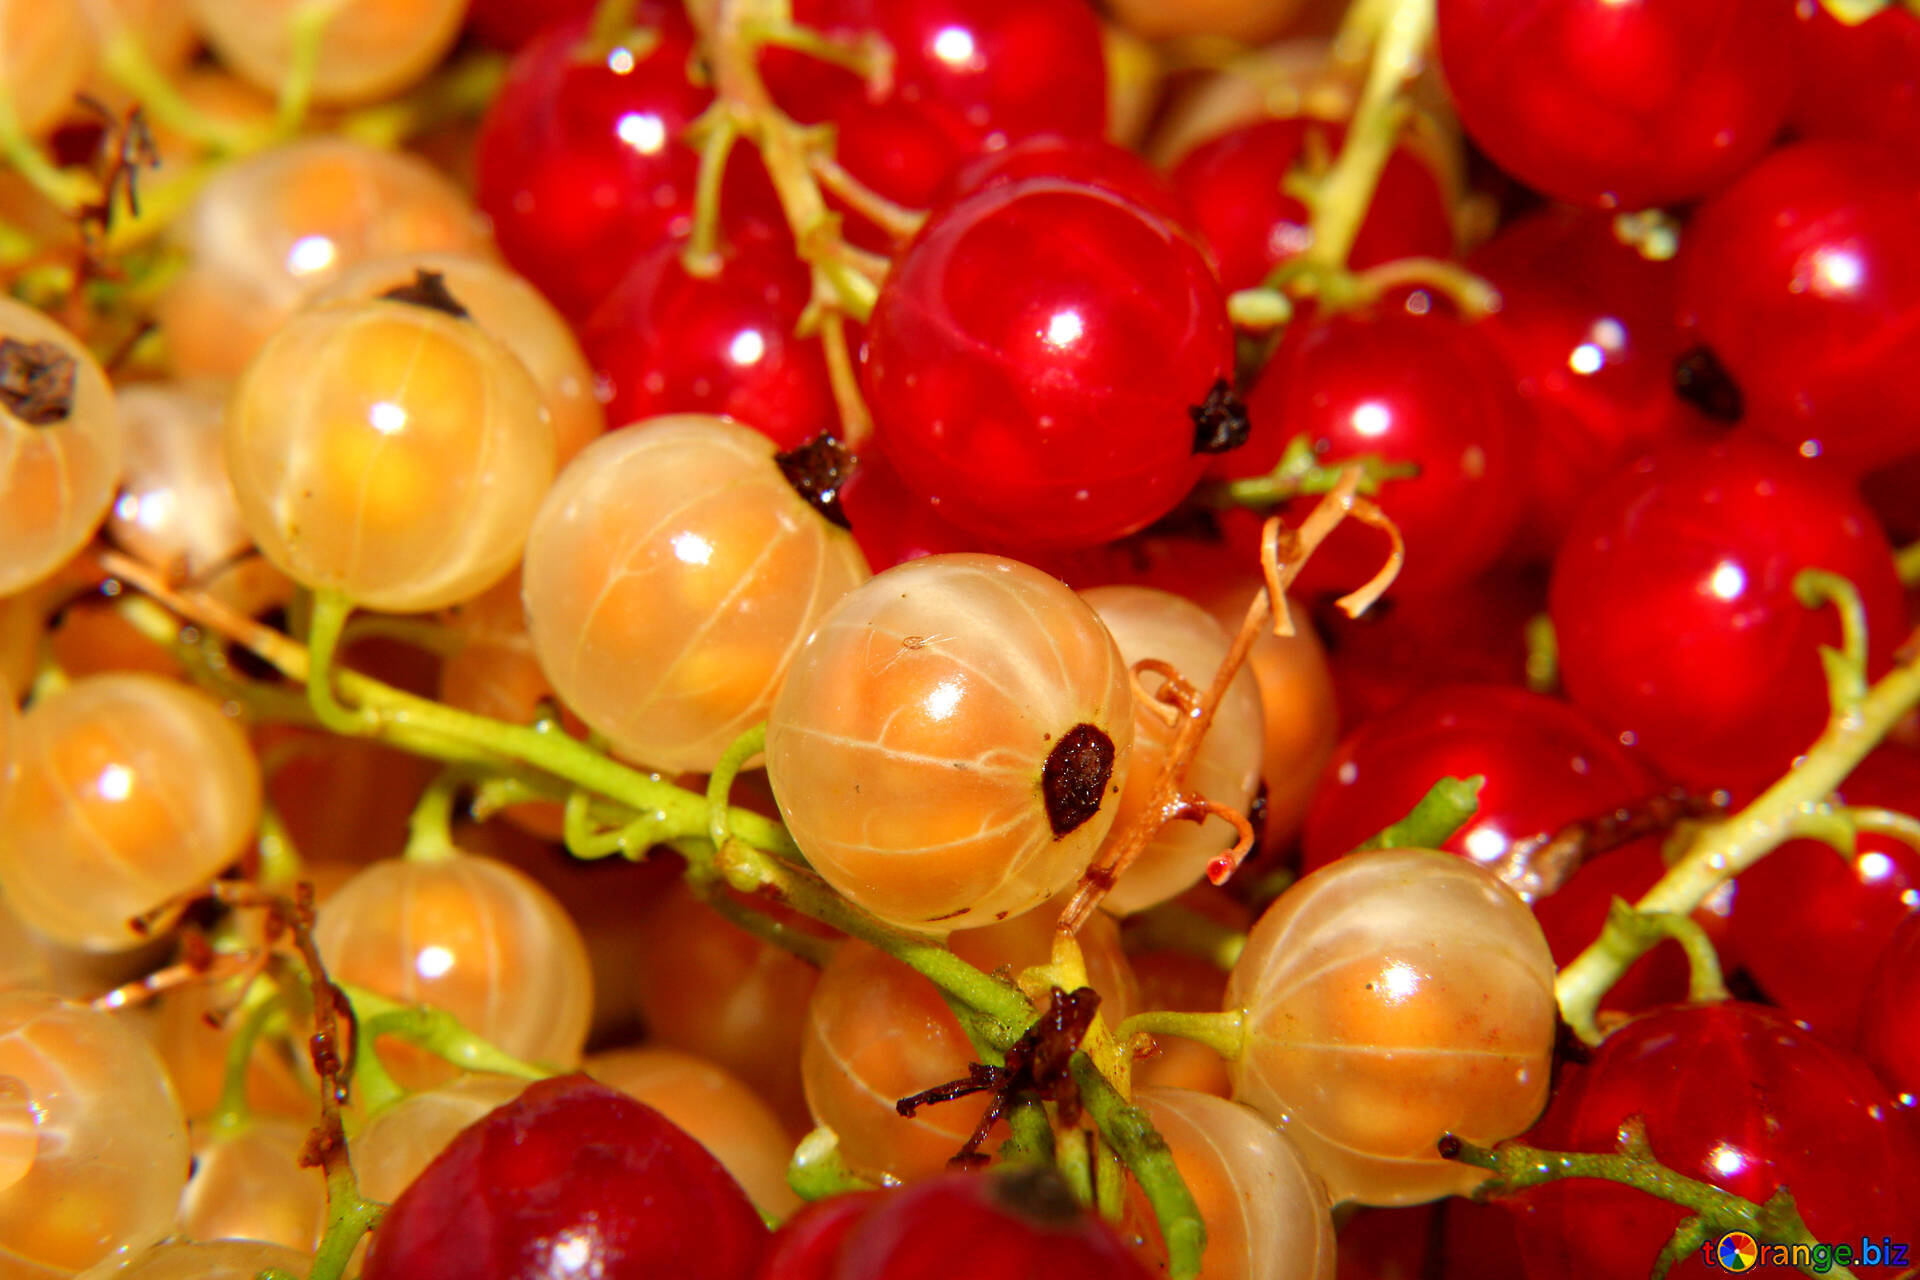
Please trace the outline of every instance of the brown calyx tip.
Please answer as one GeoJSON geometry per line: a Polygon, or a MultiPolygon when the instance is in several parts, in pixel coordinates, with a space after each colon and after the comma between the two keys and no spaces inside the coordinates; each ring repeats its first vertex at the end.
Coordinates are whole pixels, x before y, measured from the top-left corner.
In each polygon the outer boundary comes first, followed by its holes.
{"type": "Polygon", "coordinates": [[[1737,425],[1744,417],[1744,395],[1735,380],[1710,347],[1700,344],[1676,357],[1671,375],[1675,393],[1715,421],[1737,425]]]}
{"type": "Polygon", "coordinates": [[[447,288],[444,272],[416,269],[413,280],[385,291],[379,295],[380,299],[405,303],[440,312],[458,319],[470,319],[470,313],[447,288]]]}
{"type": "Polygon", "coordinates": [[[827,520],[843,529],[851,528],[840,499],[840,490],[852,475],[856,461],[852,453],[829,433],[823,433],[806,443],[776,455],[775,460],[786,479],[796,492],[827,520]]]}
{"type": "Polygon", "coordinates": [[[1217,454],[1230,451],[1244,445],[1250,434],[1250,419],[1245,405],[1234,396],[1231,383],[1223,377],[1217,379],[1202,402],[1189,408],[1189,413],[1194,425],[1193,452],[1199,454],[1217,454]]]}
{"type": "Polygon", "coordinates": [[[1112,774],[1115,752],[1113,741],[1107,733],[1092,724],[1080,723],[1065,733],[1050,752],[1042,771],[1041,787],[1050,825],[1056,839],[1062,838],[1086,822],[1098,811],[1112,774]]]}
{"type": "Polygon", "coordinates": [[[992,1175],[991,1195],[1000,1205],[1026,1219],[1041,1225],[1064,1226],[1078,1220],[1083,1214],[1064,1178],[1051,1166],[1039,1164],[1020,1164],[992,1175]]]}
{"type": "Polygon", "coordinates": [[[0,400],[17,420],[32,426],[45,427],[65,421],[72,412],[77,362],[67,350],[52,342],[21,342],[11,338],[0,339],[0,400]]]}

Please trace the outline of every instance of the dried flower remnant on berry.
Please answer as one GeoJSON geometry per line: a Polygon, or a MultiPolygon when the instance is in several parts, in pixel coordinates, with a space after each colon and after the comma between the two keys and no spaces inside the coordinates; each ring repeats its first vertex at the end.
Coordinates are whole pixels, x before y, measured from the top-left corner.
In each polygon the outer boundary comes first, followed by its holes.
{"type": "Polygon", "coordinates": [[[920,1107],[984,1092],[994,1095],[976,1128],[949,1164],[955,1167],[970,1167],[988,1162],[978,1149],[1020,1094],[1030,1094],[1056,1105],[1062,1124],[1076,1124],[1080,1113],[1080,1096],[1071,1071],[1072,1058],[1090,1028],[1101,1001],[1098,991],[1086,986],[1069,991],[1053,987],[1048,1009],[1006,1053],[1003,1066],[970,1062],[967,1076],[900,1099],[894,1105],[899,1116],[912,1119],[920,1107]]]}
{"type": "Polygon", "coordinates": [[[77,364],[71,354],[52,342],[21,342],[11,338],[0,339],[0,399],[15,418],[31,426],[49,426],[65,421],[72,411],[77,364]]]}
{"type": "Polygon", "coordinates": [[[434,310],[458,319],[471,319],[469,311],[448,289],[444,272],[416,268],[414,279],[410,282],[392,288],[378,295],[381,299],[401,302],[434,310]]]}
{"type": "Polygon", "coordinates": [[[1091,818],[1098,810],[1113,769],[1115,750],[1111,737],[1092,724],[1082,723],[1069,730],[1049,754],[1042,773],[1041,785],[1049,823],[1056,839],[1066,836],[1091,818]]]}
{"type": "Polygon", "coordinates": [[[776,455],[775,461],[792,488],[828,521],[846,530],[850,525],[840,500],[840,491],[854,470],[854,458],[844,445],[829,434],[823,433],[806,443],[776,455]]]}
{"type": "Polygon", "coordinates": [[[1228,380],[1222,377],[1215,381],[1204,401],[1188,409],[1194,424],[1193,452],[1197,454],[1216,454],[1228,452],[1245,444],[1250,434],[1250,421],[1246,407],[1235,395],[1228,380]]]}
{"type": "Polygon", "coordinates": [[[1672,377],[1675,393],[1714,420],[1731,424],[1739,423],[1744,418],[1744,396],[1731,374],[1708,346],[1696,346],[1676,357],[1672,377]]]}

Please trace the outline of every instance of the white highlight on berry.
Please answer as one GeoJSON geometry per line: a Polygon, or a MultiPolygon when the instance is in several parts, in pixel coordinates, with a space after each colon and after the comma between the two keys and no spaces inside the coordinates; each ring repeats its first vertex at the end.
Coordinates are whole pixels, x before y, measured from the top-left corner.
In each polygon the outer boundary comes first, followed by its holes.
{"type": "Polygon", "coordinates": [[[656,155],[665,144],[667,135],[665,125],[658,115],[647,113],[626,113],[620,117],[615,126],[616,136],[631,149],[643,155],[656,155]]]}
{"type": "Polygon", "coordinates": [[[1746,575],[1740,566],[1729,561],[1721,561],[1714,569],[1709,579],[1709,589],[1713,595],[1724,601],[1734,601],[1743,594],[1747,585],[1746,575]]]}

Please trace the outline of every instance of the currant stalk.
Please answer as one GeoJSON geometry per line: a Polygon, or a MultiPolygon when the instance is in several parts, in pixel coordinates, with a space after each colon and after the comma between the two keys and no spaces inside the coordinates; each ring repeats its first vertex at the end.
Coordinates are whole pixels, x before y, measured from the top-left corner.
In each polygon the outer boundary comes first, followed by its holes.
{"type": "MultiPolygon", "coordinates": [[[[1637,1116],[1621,1127],[1619,1152],[1604,1154],[1545,1151],[1516,1142],[1503,1142],[1491,1148],[1480,1147],[1449,1134],[1439,1141],[1442,1156],[1490,1171],[1493,1175],[1476,1190],[1475,1199],[1499,1196],[1570,1178],[1598,1178],[1628,1186],[1694,1211],[1679,1226],[1653,1266],[1653,1280],[1661,1280],[1673,1266],[1717,1236],[1739,1231],[1765,1243],[1814,1244],[1815,1240],[1798,1213],[1791,1194],[1783,1188],[1762,1205],[1672,1171],[1658,1162],[1648,1144],[1644,1125],[1637,1116]]],[[[1853,1273],[1837,1264],[1822,1274],[1846,1277],[1853,1273]]],[[[1802,1270],[1816,1275],[1810,1264],[1802,1270]]]]}
{"type": "MultiPolygon", "coordinates": [[[[1744,809],[1697,828],[1669,872],[1633,905],[1638,912],[1687,917],[1723,886],[1787,840],[1813,827],[1830,829],[1834,811],[1824,804],[1833,791],[1901,718],[1920,703],[1920,643],[1908,642],[1893,670],[1872,686],[1867,683],[1864,611],[1853,586],[1823,571],[1805,571],[1796,578],[1795,590],[1805,605],[1833,604],[1842,616],[1843,649],[1822,649],[1829,680],[1831,707],[1828,725],[1797,766],[1744,809]]],[[[1564,1018],[1585,1043],[1597,1044],[1602,1037],[1595,1018],[1600,999],[1656,939],[1630,936],[1611,921],[1598,940],[1560,970],[1555,993],[1564,1018]]]]}

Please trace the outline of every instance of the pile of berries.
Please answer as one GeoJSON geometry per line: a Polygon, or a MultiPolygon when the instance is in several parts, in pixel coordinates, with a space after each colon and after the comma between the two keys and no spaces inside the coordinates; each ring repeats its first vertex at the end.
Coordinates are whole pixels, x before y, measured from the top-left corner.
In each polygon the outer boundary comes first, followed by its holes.
{"type": "Polygon", "coordinates": [[[0,0],[0,1115],[0,1277],[244,1280],[972,1280],[980,1276],[1600,1280],[1783,1264],[1897,1277],[1920,1234],[1920,382],[1920,5],[1894,0],[0,0]]]}

